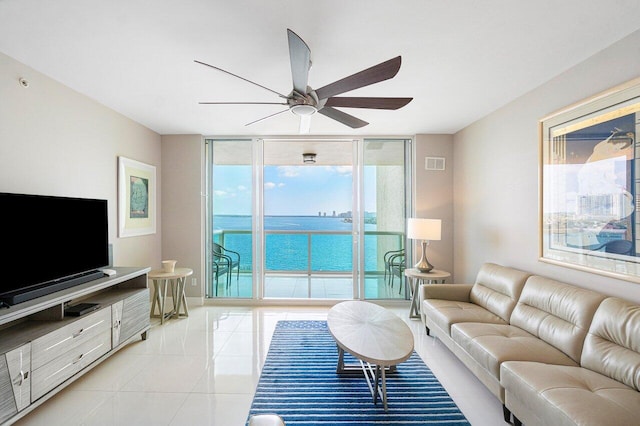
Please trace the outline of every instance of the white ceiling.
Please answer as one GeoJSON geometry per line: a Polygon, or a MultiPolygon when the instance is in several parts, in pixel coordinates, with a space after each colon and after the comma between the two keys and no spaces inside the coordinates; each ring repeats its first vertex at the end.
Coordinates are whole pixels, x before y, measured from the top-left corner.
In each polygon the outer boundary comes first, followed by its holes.
{"type": "Polygon", "coordinates": [[[421,133],[454,133],[640,28],[640,1],[636,0],[319,0],[0,0],[0,51],[162,134],[245,135],[293,135],[298,133],[298,118],[288,112],[249,126],[245,124],[285,108],[272,105],[244,106],[200,106],[199,101],[281,101],[275,94],[193,62],[198,60],[217,66],[287,95],[292,89],[286,29],[291,28],[310,46],[313,64],[308,83],[315,89],[401,54],[402,68],[393,79],[350,92],[344,96],[386,96],[415,98],[410,104],[396,111],[344,109],[349,113],[372,124],[355,131],[318,113],[312,117],[311,135],[409,135],[421,133]]]}

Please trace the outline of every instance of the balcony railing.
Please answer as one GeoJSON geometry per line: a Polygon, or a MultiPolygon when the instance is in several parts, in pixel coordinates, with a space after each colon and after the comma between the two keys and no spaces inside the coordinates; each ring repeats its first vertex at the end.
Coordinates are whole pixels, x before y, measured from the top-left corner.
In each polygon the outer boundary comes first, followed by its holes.
{"type": "MultiPolygon", "coordinates": [[[[265,273],[328,274],[351,273],[353,269],[353,240],[351,231],[336,231],[302,230],[296,231],[266,230],[265,235],[265,273]]],[[[366,231],[364,248],[365,254],[365,273],[383,273],[384,269],[383,254],[378,255],[379,243],[383,243],[388,250],[404,247],[404,234],[396,232],[374,231],[366,231]],[[382,237],[386,241],[379,241],[382,237]]],[[[240,272],[251,272],[253,263],[252,252],[252,232],[247,230],[223,230],[214,232],[214,241],[229,249],[240,252],[240,272]]]]}

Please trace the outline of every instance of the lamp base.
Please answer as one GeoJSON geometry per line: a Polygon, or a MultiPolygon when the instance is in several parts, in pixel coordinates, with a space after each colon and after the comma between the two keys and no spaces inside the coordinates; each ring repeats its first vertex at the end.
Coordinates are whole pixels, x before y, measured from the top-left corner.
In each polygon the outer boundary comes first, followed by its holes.
{"type": "Polygon", "coordinates": [[[420,261],[413,266],[422,273],[427,273],[434,269],[433,265],[430,264],[426,257],[426,246],[428,245],[428,241],[423,240],[422,243],[422,252],[420,261]]]}
{"type": "Polygon", "coordinates": [[[433,265],[432,265],[427,262],[424,265],[421,261],[414,266],[419,272],[423,273],[427,273],[433,270],[434,269],[433,265]]]}

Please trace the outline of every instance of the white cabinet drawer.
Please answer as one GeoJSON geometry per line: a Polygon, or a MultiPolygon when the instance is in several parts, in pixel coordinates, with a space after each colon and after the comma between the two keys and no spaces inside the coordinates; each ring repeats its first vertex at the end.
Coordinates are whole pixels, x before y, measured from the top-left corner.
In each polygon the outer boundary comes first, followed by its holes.
{"type": "Polygon", "coordinates": [[[30,344],[25,345],[9,352],[6,355],[7,362],[17,410],[20,411],[30,404],[30,387],[31,379],[30,358],[31,360],[30,344]]]}
{"type": "Polygon", "coordinates": [[[123,342],[130,338],[144,329],[149,327],[150,323],[150,298],[148,289],[145,289],[132,296],[125,299],[123,303],[121,318],[121,325],[119,335],[119,342],[123,342]]]}
{"type": "Polygon", "coordinates": [[[31,401],[33,402],[99,358],[111,349],[111,330],[108,328],[100,334],[75,346],[70,350],[43,366],[32,371],[31,386],[31,401]]]}
{"type": "Polygon", "coordinates": [[[105,331],[109,331],[111,327],[111,308],[106,308],[93,313],[83,316],[67,325],[63,327],[37,339],[33,340],[32,345],[32,355],[31,366],[32,370],[36,370],[45,364],[53,360],[62,354],[105,331]]]}
{"type": "Polygon", "coordinates": [[[11,382],[11,378],[8,369],[5,354],[0,354],[0,423],[2,423],[13,416],[17,413],[17,409],[13,395],[13,391],[11,382]]]}
{"type": "Polygon", "coordinates": [[[124,302],[120,301],[113,304],[112,307],[112,347],[114,348],[119,345],[120,341],[120,335],[122,320],[122,313],[124,302]]]}

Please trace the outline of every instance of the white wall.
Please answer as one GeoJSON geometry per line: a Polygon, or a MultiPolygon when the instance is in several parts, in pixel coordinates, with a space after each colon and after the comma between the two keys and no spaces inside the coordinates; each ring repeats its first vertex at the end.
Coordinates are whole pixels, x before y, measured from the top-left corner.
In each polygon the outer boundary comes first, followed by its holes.
{"type": "Polygon", "coordinates": [[[454,156],[455,160],[454,183],[455,259],[454,268],[457,281],[472,282],[481,264],[490,261],[514,267],[609,294],[640,302],[640,285],[538,261],[539,244],[538,225],[538,152],[539,148],[538,121],[546,115],[640,75],[640,30],[495,112],[471,125],[454,135],[454,156]]]}
{"type": "MultiPolygon", "coordinates": [[[[442,239],[438,241],[432,241],[427,249],[427,257],[430,263],[437,269],[452,272],[452,277],[446,282],[453,282],[456,278],[454,272],[454,248],[453,241],[454,231],[453,208],[453,194],[452,190],[454,165],[453,156],[453,135],[423,135],[415,136],[415,163],[413,188],[415,195],[415,217],[434,219],[442,219],[442,239]],[[445,171],[439,171],[425,170],[425,157],[445,157],[445,171]]],[[[418,261],[421,251],[419,240],[414,244],[414,260],[409,264],[414,264],[418,261]]]]}
{"type": "Polygon", "coordinates": [[[187,267],[193,269],[194,274],[186,280],[186,296],[191,297],[204,297],[204,200],[205,188],[203,180],[204,172],[204,141],[202,135],[164,135],[162,139],[162,156],[163,160],[162,177],[163,184],[162,191],[162,211],[163,215],[162,236],[162,253],[163,259],[174,259],[178,261],[176,267],[187,267]]]}
{"type": "MultiPolygon", "coordinates": [[[[158,232],[153,235],[123,238],[117,238],[117,157],[123,156],[157,166],[158,186],[161,187],[161,161],[160,136],[147,128],[45,76],[5,55],[0,54],[0,191],[22,193],[108,199],[109,240],[113,245],[115,266],[159,266],[162,219],[159,209],[157,219],[158,232]],[[18,81],[21,76],[31,82],[28,88],[22,87],[18,81]]],[[[158,194],[158,209],[162,195],[158,194]]]]}

